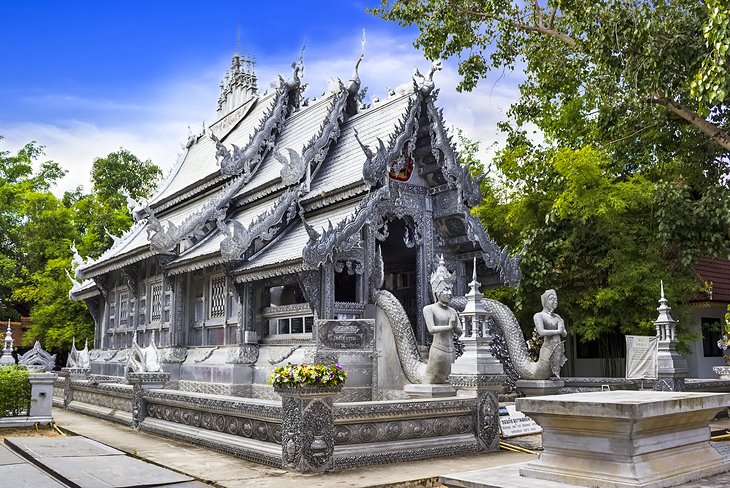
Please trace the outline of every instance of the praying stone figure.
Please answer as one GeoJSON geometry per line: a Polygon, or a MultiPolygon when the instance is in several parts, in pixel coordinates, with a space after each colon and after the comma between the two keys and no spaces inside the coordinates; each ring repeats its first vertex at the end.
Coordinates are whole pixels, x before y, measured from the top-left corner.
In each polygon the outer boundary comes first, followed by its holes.
{"type": "Polygon", "coordinates": [[[455,309],[449,306],[452,296],[453,284],[456,278],[446,269],[444,260],[442,255],[437,270],[429,277],[435,303],[423,307],[424,320],[429,332],[433,335],[433,341],[429,353],[429,357],[423,380],[424,384],[444,384],[451,372],[451,366],[455,358],[455,349],[453,339],[454,332],[460,334],[462,330],[459,318],[455,309]]]}
{"type": "Polygon", "coordinates": [[[536,332],[545,340],[539,352],[538,363],[549,364],[552,374],[559,377],[560,368],[567,360],[564,353],[564,344],[563,339],[567,334],[563,319],[553,311],[558,307],[558,300],[556,290],[550,289],[544,292],[541,296],[541,300],[543,307],[542,311],[535,314],[533,318],[536,332]]]}

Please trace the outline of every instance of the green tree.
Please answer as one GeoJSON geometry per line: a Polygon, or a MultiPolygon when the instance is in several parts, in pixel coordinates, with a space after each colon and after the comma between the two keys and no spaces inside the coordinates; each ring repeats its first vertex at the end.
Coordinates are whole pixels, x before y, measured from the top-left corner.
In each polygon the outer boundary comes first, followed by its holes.
{"type": "Polygon", "coordinates": [[[157,182],[161,170],[149,161],[141,161],[127,150],[121,149],[103,158],[95,158],[92,168],[92,192],[85,195],[80,187],[58,199],[49,191],[28,196],[20,210],[24,221],[25,240],[20,248],[20,254],[26,256],[28,280],[14,290],[13,297],[29,305],[33,321],[31,328],[24,338],[26,345],[40,339],[48,350],[68,351],[73,337],[80,341],[93,339],[94,325],[85,303],[69,300],[71,283],[66,274],[70,267],[73,256],[70,247],[74,242],[83,256],[97,257],[112,244],[112,235],[120,235],[132,225],[123,192],[137,198],[144,197],[157,182]]]}
{"type": "MultiPolygon", "coordinates": [[[[730,73],[725,69],[730,41],[730,8],[722,1],[679,0],[489,1],[422,0],[403,2],[386,1],[372,12],[387,20],[420,27],[420,34],[414,43],[430,58],[453,57],[459,60],[460,89],[471,90],[480,79],[521,64],[527,77],[520,87],[521,96],[508,111],[509,119],[499,125],[507,133],[509,150],[521,148],[523,155],[564,147],[576,149],[587,146],[601,148],[609,158],[612,176],[621,179],[639,172],[662,188],[655,203],[662,222],[660,233],[666,246],[674,247],[678,259],[687,264],[704,254],[730,258],[729,165],[730,138],[727,133],[730,110],[730,73]],[[523,130],[527,123],[535,124],[545,137],[543,147],[536,147],[523,130]]],[[[519,158],[515,164],[528,164],[519,158]]]]}
{"type": "MultiPolygon", "coordinates": [[[[29,222],[26,212],[31,206],[38,204],[49,194],[49,188],[66,173],[55,162],[47,161],[38,164],[38,170],[34,172],[33,166],[43,154],[43,148],[32,141],[14,154],[6,150],[0,151],[0,313],[4,318],[17,319],[22,315],[27,315],[31,304],[24,299],[16,297],[13,292],[28,281],[30,275],[42,267],[43,263],[42,257],[28,254],[28,236],[39,230],[29,222]]],[[[45,247],[33,249],[42,255],[46,252],[45,247]]]]}
{"type": "MultiPolygon", "coordinates": [[[[413,44],[430,59],[456,57],[459,61],[459,74],[463,77],[458,89],[470,90],[492,70],[514,69],[516,62],[524,62],[527,79],[522,86],[523,99],[514,112],[517,116],[536,120],[543,130],[560,131],[563,122],[574,120],[570,112],[580,112],[585,120],[585,131],[608,130],[607,138],[618,132],[627,134],[623,123],[612,129],[609,122],[641,120],[657,106],[666,112],[665,118],[681,119],[706,141],[725,150],[730,150],[730,136],[726,133],[730,76],[724,67],[730,42],[728,26],[729,8],[720,0],[699,1],[693,0],[538,0],[528,1],[506,0],[431,0],[397,1],[383,0],[381,6],[370,10],[376,15],[405,26],[416,25],[421,32],[413,44]]],[[[651,125],[645,124],[627,126],[640,134],[651,125]]]]}
{"type": "Polygon", "coordinates": [[[415,44],[429,59],[454,58],[459,62],[460,90],[472,90],[481,78],[497,77],[519,65],[527,76],[520,86],[520,96],[499,126],[507,134],[507,143],[493,163],[496,172],[483,183],[484,202],[476,211],[498,241],[523,250],[523,282],[518,290],[493,291],[522,311],[522,323],[532,323],[526,311],[539,306],[536,298],[545,287],[558,287],[563,312],[582,338],[590,340],[618,333],[648,331],[647,321],[653,318],[659,278],[664,278],[672,305],[688,302],[697,286],[688,266],[702,254],[730,258],[730,217],[728,103],[730,76],[725,68],[730,37],[728,26],[730,11],[724,2],[684,0],[594,0],[474,1],[438,0],[384,1],[372,12],[385,19],[420,28],[415,44]],[[537,126],[544,138],[540,143],[528,137],[528,123],[537,126]]]}

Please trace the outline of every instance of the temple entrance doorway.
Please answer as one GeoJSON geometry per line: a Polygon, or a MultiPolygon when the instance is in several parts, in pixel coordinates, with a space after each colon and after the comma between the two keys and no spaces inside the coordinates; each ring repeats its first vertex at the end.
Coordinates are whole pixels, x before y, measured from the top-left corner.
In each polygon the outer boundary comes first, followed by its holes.
{"type": "Polygon", "coordinates": [[[401,303],[415,332],[417,327],[418,309],[417,291],[418,287],[417,278],[417,262],[418,256],[417,247],[413,241],[412,226],[408,226],[404,220],[398,219],[387,222],[388,237],[380,244],[384,267],[384,283],[383,288],[391,292],[401,303]]]}

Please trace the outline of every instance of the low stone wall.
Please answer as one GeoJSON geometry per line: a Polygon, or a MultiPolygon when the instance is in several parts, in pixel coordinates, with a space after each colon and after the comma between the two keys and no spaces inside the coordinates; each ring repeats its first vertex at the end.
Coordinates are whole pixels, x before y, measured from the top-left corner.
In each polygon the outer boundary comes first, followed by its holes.
{"type": "MultiPolygon", "coordinates": [[[[480,432],[493,439],[485,439],[486,444],[493,445],[499,430],[486,431],[478,411],[480,401],[476,398],[456,398],[435,400],[407,400],[334,404],[334,469],[343,469],[361,466],[473,453],[480,450],[480,432]]],[[[489,418],[492,423],[496,426],[496,419],[489,418]]]]}
{"type": "MultiPolygon", "coordinates": [[[[560,379],[564,382],[564,387],[560,389],[559,393],[563,394],[600,391],[607,386],[609,390],[639,390],[642,385],[642,380],[638,380],[622,378],[604,377],[568,377],[560,379]]],[[[643,388],[650,390],[653,388],[654,380],[643,380],[643,388]]]]}
{"type": "Polygon", "coordinates": [[[70,379],[58,378],[54,387],[54,403],[74,411],[135,427],[142,431],[186,441],[253,461],[273,466],[308,471],[313,467],[290,462],[311,447],[319,457],[323,451],[328,459],[319,464],[321,470],[344,469],[361,466],[473,453],[482,450],[497,450],[499,438],[496,400],[492,394],[484,392],[478,397],[456,397],[445,399],[401,400],[369,402],[332,403],[333,393],[327,402],[316,396],[296,401],[277,399],[266,400],[174,390],[141,384],[102,383],[115,378],[70,379]],[[311,426],[322,426],[315,442],[307,442],[311,426]],[[312,417],[307,425],[299,421],[311,413],[312,417]],[[283,436],[285,421],[288,428],[283,436]]]}
{"type": "Polygon", "coordinates": [[[70,410],[126,425],[132,425],[132,408],[133,394],[131,385],[116,383],[97,383],[87,380],[72,380],[68,378],[59,378],[54,386],[54,405],[61,406],[70,410]]]}
{"type": "Polygon", "coordinates": [[[144,391],[143,396],[145,417],[139,424],[140,430],[186,441],[257,462],[279,467],[282,465],[281,435],[282,413],[281,402],[240,398],[161,389],[144,391]]]}

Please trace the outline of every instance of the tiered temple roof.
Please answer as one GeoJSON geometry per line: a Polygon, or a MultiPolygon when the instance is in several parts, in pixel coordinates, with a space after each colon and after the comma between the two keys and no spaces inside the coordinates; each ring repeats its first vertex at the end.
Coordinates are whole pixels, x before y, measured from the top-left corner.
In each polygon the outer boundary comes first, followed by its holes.
{"type": "Polygon", "coordinates": [[[334,249],[360,229],[372,210],[374,199],[384,199],[389,173],[400,171],[416,150],[416,138],[428,133],[431,142],[425,153],[434,169],[422,168],[425,174],[441,171],[442,175],[430,182],[433,188],[439,185],[458,189],[463,227],[484,257],[484,262],[500,272],[505,282],[519,281],[517,261],[495,245],[468,209],[479,200],[478,185],[458,163],[453,146],[444,131],[440,112],[434,107],[433,72],[391,92],[387,99],[368,106],[362,105],[358,72],[347,82],[336,81],[322,98],[310,101],[303,98],[300,74],[304,71],[300,60],[287,80],[280,77],[277,89],[258,96],[252,67],[235,54],[230,74],[224,82],[218,106],[220,119],[188,139],[183,156],[147,202],[132,211],[137,223],[99,259],[86,261],[76,268],[76,278],[87,281],[74,287],[72,296],[82,299],[103,285],[104,274],[152,257],[158,257],[168,275],[224,264],[238,282],[315,268],[330,257],[334,249]]]}

